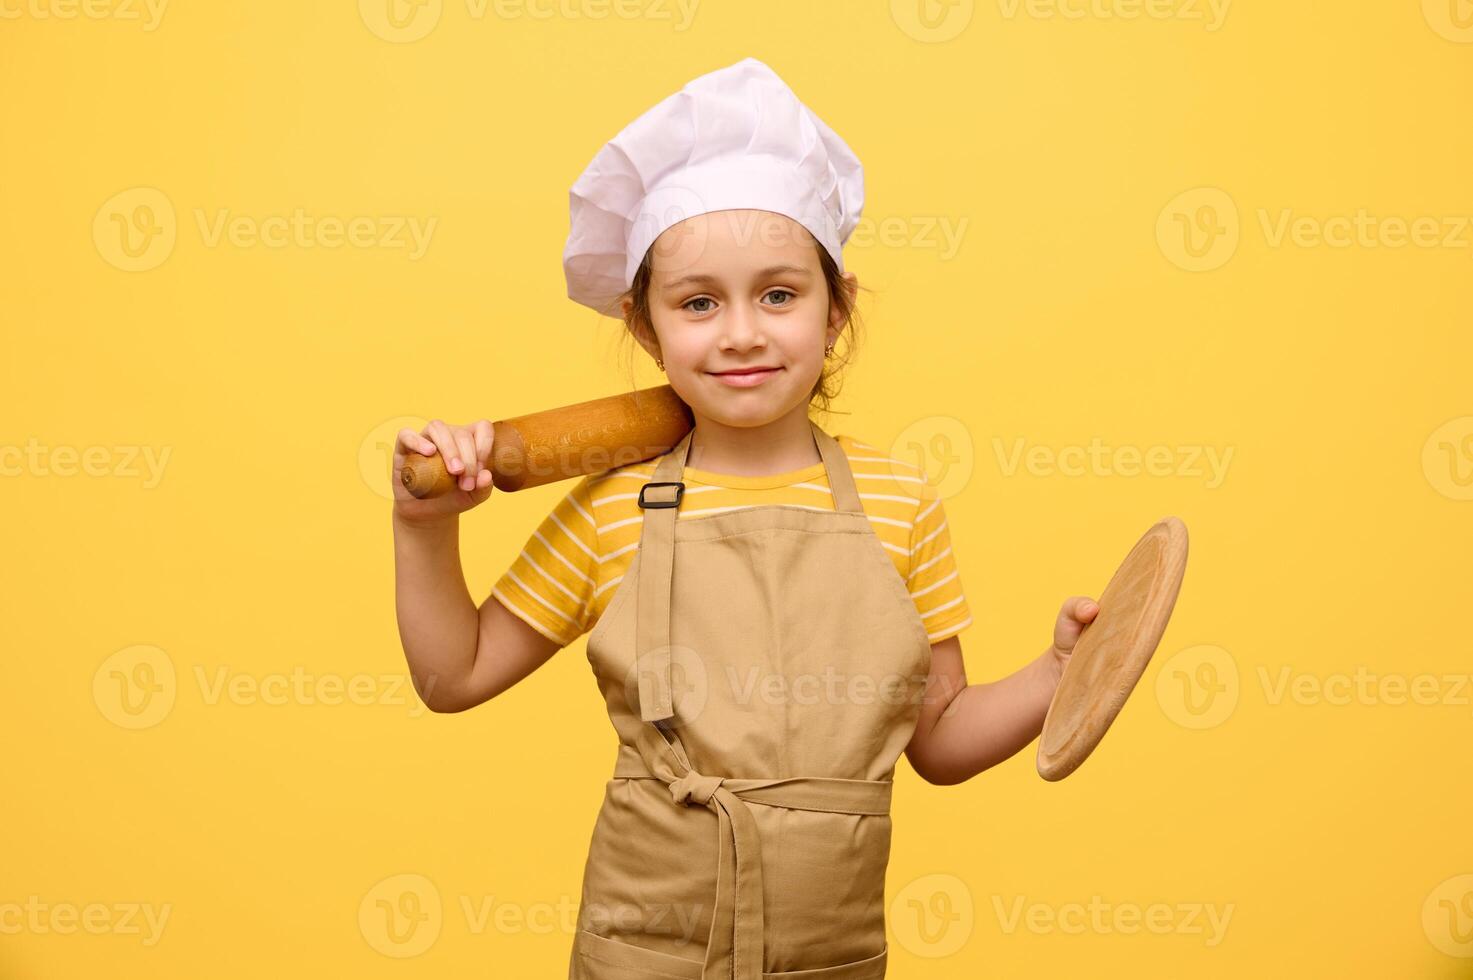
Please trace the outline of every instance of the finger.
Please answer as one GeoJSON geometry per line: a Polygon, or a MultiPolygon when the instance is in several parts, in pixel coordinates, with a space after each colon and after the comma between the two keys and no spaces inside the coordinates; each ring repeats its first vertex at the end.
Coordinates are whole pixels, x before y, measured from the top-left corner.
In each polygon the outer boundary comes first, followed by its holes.
{"type": "Polygon", "coordinates": [[[426,434],[432,441],[444,460],[447,471],[453,475],[463,472],[464,466],[460,458],[456,442],[449,426],[441,420],[436,419],[430,422],[426,428],[426,434]]]}
{"type": "Polygon", "coordinates": [[[470,492],[473,505],[481,503],[491,495],[494,489],[493,477],[489,470],[483,470],[476,476],[476,488],[470,492]]]}
{"type": "Polygon", "coordinates": [[[1062,651],[1070,651],[1087,623],[1094,618],[1097,607],[1093,608],[1086,616],[1079,608],[1086,604],[1094,606],[1093,601],[1085,596],[1074,596],[1065,600],[1056,619],[1054,630],[1054,645],[1062,651]]]}
{"type": "Polygon", "coordinates": [[[434,445],[411,428],[402,428],[397,432],[392,461],[396,474],[406,463],[409,454],[432,455],[434,451],[434,445]]]}
{"type": "Polygon", "coordinates": [[[1097,604],[1088,596],[1073,596],[1065,600],[1061,608],[1059,617],[1060,621],[1069,620],[1086,623],[1091,620],[1098,610],[1097,604]]]}
{"type": "Polygon", "coordinates": [[[494,442],[494,429],[491,422],[483,419],[476,422],[473,427],[473,432],[478,468],[478,478],[480,472],[489,471],[489,461],[494,442]]]}
{"type": "Polygon", "coordinates": [[[426,456],[434,455],[436,448],[433,442],[423,434],[417,432],[411,428],[405,427],[399,431],[398,439],[401,447],[406,450],[412,450],[426,456]]]}
{"type": "Polygon", "coordinates": [[[1056,620],[1056,627],[1076,626],[1080,623],[1085,621],[1081,607],[1092,601],[1086,596],[1070,596],[1062,604],[1056,620]]]}
{"type": "Polygon", "coordinates": [[[476,462],[476,449],[474,437],[471,431],[468,427],[461,426],[454,429],[453,434],[461,459],[465,463],[465,467],[459,475],[458,483],[461,489],[468,491],[474,489],[477,469],[476,462]]]}

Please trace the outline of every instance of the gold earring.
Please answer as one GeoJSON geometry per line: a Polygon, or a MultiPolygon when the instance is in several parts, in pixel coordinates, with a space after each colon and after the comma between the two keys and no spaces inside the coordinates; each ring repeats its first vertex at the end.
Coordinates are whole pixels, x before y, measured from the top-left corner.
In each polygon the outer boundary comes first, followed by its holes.
{"type": "Polygon", "coordinates": [[[662,371],[664,370],[664,364],[663,360],[657,357],[656,360],[657,368],[662,371]]]}
{"type": "Polygon", "coordinates": [[[832,357],[834,350],[834,344],[828,344],[825,349],[825,357],[832,357]]]}

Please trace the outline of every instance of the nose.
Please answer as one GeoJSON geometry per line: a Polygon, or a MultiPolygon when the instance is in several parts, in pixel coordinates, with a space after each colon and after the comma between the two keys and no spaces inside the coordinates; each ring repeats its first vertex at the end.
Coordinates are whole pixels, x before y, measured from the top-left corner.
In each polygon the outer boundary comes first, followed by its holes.
{"type": "Polygon", "coordinates": [[[723,318],[721,344],[722,349],[737,351],[765,347],[765,338],[761,330],[760,314],[747,303],[734,303],[727,308],[727,315],[723,318]]]}

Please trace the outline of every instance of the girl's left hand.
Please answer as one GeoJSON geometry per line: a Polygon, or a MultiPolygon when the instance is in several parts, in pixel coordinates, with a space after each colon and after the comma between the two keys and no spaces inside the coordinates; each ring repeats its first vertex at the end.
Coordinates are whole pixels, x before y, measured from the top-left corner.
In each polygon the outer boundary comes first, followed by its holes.
{"type": "Polygon", "coordinates": [[[1085,626],[1094,620],[1099,611],[1099,605],[1088,596],[1074,596],[1065,600],[1062,605],[1055,624],[1053,644],[1049,651],[1055,659],[1059,677],[1062,673],[1085,626]]]}

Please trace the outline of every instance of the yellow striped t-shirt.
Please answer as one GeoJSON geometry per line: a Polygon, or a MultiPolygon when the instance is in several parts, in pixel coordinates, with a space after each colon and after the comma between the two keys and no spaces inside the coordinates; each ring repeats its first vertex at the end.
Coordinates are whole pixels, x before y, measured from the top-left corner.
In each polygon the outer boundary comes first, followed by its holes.
{"type": "MultiPolygon", "coordinates": [[[[641,484],[651,480],[660,457],[581,478],[532,534],[515,560],[494,586],[491,594],[515,615],[563,647],[595,627],[638,548],[644,513],[636,503],[641,484]]],[[[846,455],[864,511],[912,597],[933,644],[962,631],[972,620],[951,546],[943,505],[922,471],[854,438],[836,433],[835,440],[846,455]]],[[[745,506],[786,504],[829,510],[835,509],[823,462],[790,473],[753,477],[713,473],[686,466],[682,479],[686,486],[676,519],[745,506]]]]}

